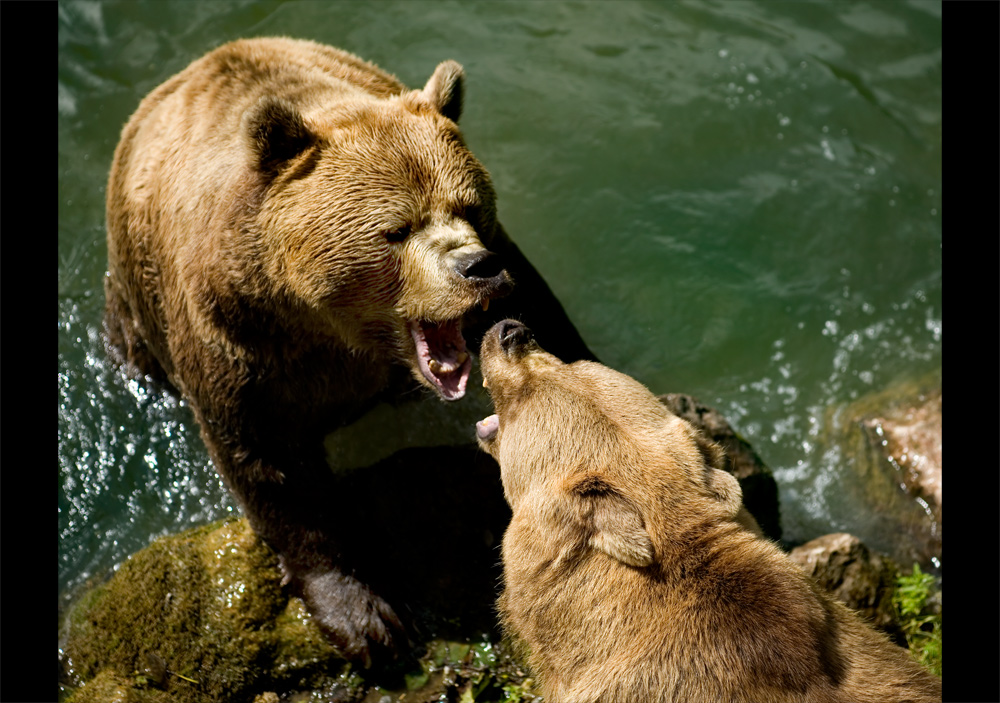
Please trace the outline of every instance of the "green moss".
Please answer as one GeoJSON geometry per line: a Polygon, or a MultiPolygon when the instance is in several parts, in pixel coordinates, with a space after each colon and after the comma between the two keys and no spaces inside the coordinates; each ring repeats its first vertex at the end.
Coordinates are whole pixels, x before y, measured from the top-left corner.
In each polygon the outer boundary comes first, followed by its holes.
{"type": "Polygon", "coordinates": [[[936,596],[939,600],[940,590],[936,589],[936,580],[933,575],[922,572],[918,564],[914,564],[912,573],[908,575],[900,575],[897,581],[897,588],[893,599],[908,646],[914,658],[930,671],[938,676],[942,676],[942,615],[940,607],[932,608],[931,602],[936,596]]]}
{"type": "Polygon", "coordinates": [[[506,642],[497,642],[487,633],[473,639],[433,637],[417,645],[418,661],[402,662],[396,671],[377,674],[357,670],[343,660],[311,620],[301,600],[283,592],[276,556],[260,542],[245,520],[230,520],[160,539],[125,561],[110,580],[86,593],[69,611],[62,648],[61,700],[65,703],[208,703],[264,701],[378,700],[382,695],[416,701],[446,700],[485,703],[534,700],[531,681],[506,642]]]}
{"type": "Polygon", "coordinates": [[[307,690],[323,686],[331,676],[341,679],[340,683],[350,687],[351,683],[347,679],[351,671],[350,665],[338,658],[337,650],[320,632],[312,622],[302,601],[293,597],[274,621],[270,666],[271,678],[275,685],[285,690],[307,690]]]}
{"type": "Polygon", "coordinates": [[[88,682],[67,699],[71,701],[101,700],[101,695],[90,693],[98,682],[128,682],[130,695],[122,700],[221,701],[246,699],[267,672],[281,638],[273,624],[287,605],[288,597],[282,593],[276,558],[257,538],[244,520],[229,520],[161,539],[129,558],[108,583],[96,588],[75,605],[70,616],[63,661],[64,674],[72,683],[88,682]]]}

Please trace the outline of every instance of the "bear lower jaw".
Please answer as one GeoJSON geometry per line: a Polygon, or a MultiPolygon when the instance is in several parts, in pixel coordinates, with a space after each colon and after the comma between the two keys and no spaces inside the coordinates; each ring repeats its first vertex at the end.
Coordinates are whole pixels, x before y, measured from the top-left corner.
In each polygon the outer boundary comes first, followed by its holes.
{"type": "Polygon", "coordinates": [[[409,322],[409,330],[415,346],[417,366],[421,374],[437,392],[442,399],[450,401],[457,400],[464,396],[471,371],[472,364],[461,329],[461,320],[457,318],[437,323],[413,320],[409,322]]]}

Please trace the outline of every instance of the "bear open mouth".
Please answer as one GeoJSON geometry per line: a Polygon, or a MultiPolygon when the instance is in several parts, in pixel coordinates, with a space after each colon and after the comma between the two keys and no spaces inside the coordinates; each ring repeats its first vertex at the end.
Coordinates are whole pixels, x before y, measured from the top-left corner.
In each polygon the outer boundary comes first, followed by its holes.
{"type": "Polygon", "coordinates": [[[461,329],[461,319],[455,319],[438,323],[415,321],[409,323],[410,332],[416,347],[418,365],[422,374],[445,400],[458,400],[464,396],[472,364],[461,329]]]}

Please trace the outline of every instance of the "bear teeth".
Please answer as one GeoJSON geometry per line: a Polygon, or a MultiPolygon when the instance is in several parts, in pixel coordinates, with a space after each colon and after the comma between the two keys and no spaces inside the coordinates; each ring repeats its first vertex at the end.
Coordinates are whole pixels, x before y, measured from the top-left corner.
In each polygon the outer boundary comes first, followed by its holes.
{"type": "Polygon", "coordinates": [[[428,360],[428,367],[433,374],[437,375],[446,374],[455,372],[462,366],[469,357],[467,352],[462,351],[457,354],[454,362],[441,362],[433,358],[428,360]]]}
{"type": "Polygon", "coordinates": [[[426,380],[439,394],[445,400],[458,400],[464,396],[471,367],[471,359],[465,345],[465,341],[461,334],[461,321],[456,319],[439,322],[422,322],[416,319],[408,322],[416,353],[416,370],[421,374],[418,378],[426,380]]]}

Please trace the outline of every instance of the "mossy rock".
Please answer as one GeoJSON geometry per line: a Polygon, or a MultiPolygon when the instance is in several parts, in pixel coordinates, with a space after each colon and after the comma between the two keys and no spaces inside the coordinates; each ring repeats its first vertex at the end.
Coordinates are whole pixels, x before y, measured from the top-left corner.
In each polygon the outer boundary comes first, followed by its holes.
{"type": "Polygon", "coordinates": [[[72,685],[87,682],[68,697],[73,703],[117,699],[132,701],[247,701],[263,679],[308,679],[312,672],[343,669],[343,663],[308,618],[286,613],[302,607],[281,590],[281,575],[275,555],[255,535],[246,521],[233,519],[161,539],[127,559],[109,581],[86,594],[70,611],[61,661],[63,677],[72,685]],[[287,653],[289,640],[297,643],[294,657],[287,653]],[[109,698],[109,687],[126,690],[109,698]]]}
{"type": "Polygon", "coordinates": [[[277,558],[257,537],[245,519],[232,519],[159,539],[124,562],[109,581],[90,590],[71,607],[61,634],[60,680],[63,703],[275,703],[281,701],[381,701],[386,694],[396,701],[405,693],[407,701],[467,700],[472,701],[533,700],[530,676],[497,633],[432,635],[415,645],[412,656],[392,668],[375,672],[359,671],[341,659],[310,618],[302,601],[283,590],[277,558]]]}

